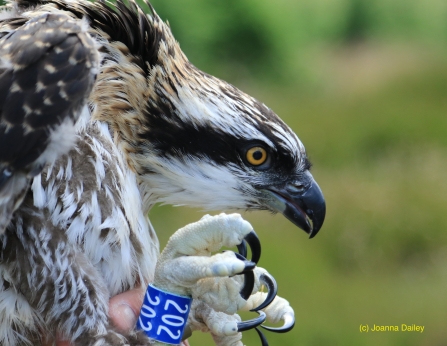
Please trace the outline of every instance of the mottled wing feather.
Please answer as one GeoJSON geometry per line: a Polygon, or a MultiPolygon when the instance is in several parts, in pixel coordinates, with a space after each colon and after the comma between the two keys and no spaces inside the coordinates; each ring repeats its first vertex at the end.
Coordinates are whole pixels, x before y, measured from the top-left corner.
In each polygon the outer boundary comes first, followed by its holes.
{"type": "Polygon", "coordinates": [[[95,44],[86,31],[86,24],[65,14],[44,13],[31,19],[10,19],[0,22],[0,234],[4,230],[12,213],[26,191],[30,178],[40,172],[44,165],[66,152],[70,146],[66,142],[73,137],[75,123],[85,104],[94,82],[99,59],[95,44]]]}
{"type": "Polygon", "coordinates": [[[24,169],[41,155],[48,144],[50,132],[67,117],[75,118],[81,106],[85,103],[86,95],[92,84],[92,68],[94,64],[94,57],[91,51],[92,45],[86,47],[84,34],[78,24],[65,15],[46,14],[28,21],[25,25],[3,37],[0,42],[0,48],[2,63],[0,82],[0,161],[14,170],[24,169]]]}

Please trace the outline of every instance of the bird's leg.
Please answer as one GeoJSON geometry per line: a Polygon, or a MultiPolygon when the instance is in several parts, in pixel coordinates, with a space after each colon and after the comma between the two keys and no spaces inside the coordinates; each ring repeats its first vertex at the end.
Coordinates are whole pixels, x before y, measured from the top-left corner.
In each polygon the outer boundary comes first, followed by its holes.
{"type": "MultiPolygon", "coordinates": [[[[169,293],[197,298],[194,294],[194,287],[199,286],[206,290],[219,289],[218,299],[226,310],[230,304],[235,311],[246,304],[246,300],[251,293],[254,283],[252,271],[256,263],[247,260],[239,254],[229,251],[210,255],[223,247],[235,247],[241,244],[246,237],[252,251],[254,259],[259,259],[260,247],[258,240],[250,224],[237,214],[221,214],[214,217],[207,215],[197,222],[186,226],[175,233],[170,239],[158,260],[153,285],[156,288],[169,293]],[[245,286],[243,279],[235,280],[228,277],[243,273],[246,278],[245,286]],[[224,285],[213,286],[214,279],[221,279],[224,285]]],[[[151,294],[159,294],[151,288],[152,293],[148,296],[148,306],[143,305],[142,310],[146,309],[146,316],[153,316],[154,320],[145,322],[141,315],[138,325],[147,331],[150,337],[159,338],[154,335],[158,317],[155,311],[156,307],[152,303],[160,304],[151,294]]],[[[228,329],[227,333],[237,333],[239,324],[231,319],[232,323],[222,327],[228,329]]],[[[178,336],[179,329],[172,330],[172,335],[178,336]]],[[[178,320],[184,320],[179,315],[178,320]]],[[[201,300],[194,301],[195,305],[201,300]]],[[[264,319],[256,324],[261,324],[264,319]]]]}
{"type": "Polygon", "coordinates": [[[263,284],[267,284],[270,290],[263,307],[273,300],[276,293],[276,286],[265,270],[261,270],[253,273],[255,263],[247,260],[242,255],[229,251],[211,255],[222,247],[233,247],[238,246],[239,251],[246,255],[244,248],[241,244],[246,240],[252,249],[252,259],[258,261],[260,253],[260,246],[250,224],[237,214],[222,214],[212,217],[207,215],[197,222],[186,226],[175,233],[171,238],[162,253],[157,264],[155,278],[153,285],[162,290],[176,294],[194,298],[188,322],[187,333],[197,330],[211,332],[218,345],[237,345],[241,337],[241,331],[253,328],[265,320],[264,312],[259,312],[260,316],[250,321],[242,322],[236,312],[247,304],[247,299],[253,292],[257,292],[263,284]],[[246,284],[251,275],[253,277],[251,286],[246,284]]]}

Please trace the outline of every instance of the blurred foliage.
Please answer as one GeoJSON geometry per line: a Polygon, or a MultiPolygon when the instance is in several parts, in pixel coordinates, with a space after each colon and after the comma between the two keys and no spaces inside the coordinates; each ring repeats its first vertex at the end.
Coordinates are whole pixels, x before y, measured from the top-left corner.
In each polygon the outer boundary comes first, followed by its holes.
{"type": "Polygon", "coordinates": [[[398,40],[402,39],[433,43],[445,47],[447,40],[447,0],[301,0],[297,1],[285,0],[270,1],[266,0],[190,0],[182,2],[161,0],[152,0],[153,4],[159,14],[170,22],[174,33],[191,61],[213,74],[233,79],[246,78],[251,75],[271,81],[291,82],[298,78],[308,82],[307,69],[309,48],[326,44],[353,42],[361,40],[398,40]]]}

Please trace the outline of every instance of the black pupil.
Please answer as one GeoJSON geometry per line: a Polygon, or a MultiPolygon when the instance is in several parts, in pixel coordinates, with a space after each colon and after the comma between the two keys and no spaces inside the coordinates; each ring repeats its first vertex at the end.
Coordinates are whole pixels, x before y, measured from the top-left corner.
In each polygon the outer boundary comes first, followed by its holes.
{"type": "Polygon", "coordinates": [[[253,154],[253,158],[258,161],[258,160],[262,159],[263,155],[263,153],[262,152],[258,150],[259,151],[255,151],[253,154]]]}

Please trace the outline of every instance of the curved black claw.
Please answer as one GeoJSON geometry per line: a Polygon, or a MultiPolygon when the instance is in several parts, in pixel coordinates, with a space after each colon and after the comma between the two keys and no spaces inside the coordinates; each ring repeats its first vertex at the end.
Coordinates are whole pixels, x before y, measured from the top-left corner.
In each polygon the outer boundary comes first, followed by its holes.
{"type": "Polygon", "coordinates": [[[285,333],[293,329],[293,328],[295,324],[295,319],[294,315],[290,313],[286,313],[283,317],[282,319],[284,320],[284,325],[281,327],[276,328],[270,327],[268,327],[261,325],[261,327],[269,331],[277,333],[285,333]]]}
{"type": "MultiPolygon", "coordinates": [[[[254,231],[252,231],[246,235],[243,242],[241,244],[245,241],[247,242],[250,247],[252,255],[251,261],[257,263],[258,263],[259,260],[261,255],[261,245],[258,237],[254,231]]],[[[239,247],[238,245],[238,249],[239,251],[239,247]]]]}
{"type": "Polygon", "coordinates": [[[238,274],[242,274],[253,271],[253,270],[256,266],[256,263],[252,261],[248,261],[246,258],[241,255],[237,253],[234,253],[236,257],[240,260],[244,262],[245,266],[243,271],[240,273],[238,274]]]}
{"type": "Polygon", "coordinates": [[[263,273],[259,278],[262,283],[268,288],[268,291],[267,296],[263,303],[261,304],[257,307],[251,310],[252,311],[258,311],[263,309],[266,307],[273,301],[277,294],[278,287],[275,279],[271,275],[267,273],[263,273]]]}
{"type": "Polygon", "coordinates": [[[242,240],[241,244],[237,245],[237,247],[239,254],[243,256],[245,259],[247,256],[247,244],[245,240],[242,240]]]}
{"type": "Polygon", "coordinates": [[[246,266],[243,272],[244,276],[244,284],[240,291],[240,295],[244,300],[248,300],[253,291],[255,280],[254,274],[252,271],[260,258],[261,252],[261,247],[259,239],[254,231],[252,231],[246,235],[243,241],[237,246],[239,253],[235,253],[236,257],[246,263],[246,266]],[[249,244],[251,251],[252,255],[251,262],[246,260],[247,252],[247,243],[249,244]],[[253,264],[253,266],[248,267],[247,263],[253,264]]]}
{"type": "Polygon", "coordinates": [[[244,274],[244,284],[239,293],[244,300],[248,300],[248,299],[252,293],[254,287],[255,281],[255,277],[253,271],[256,265],[254,262],[248,261],[241,255],[237,253],[235,253],[236,256],[239,260],[244,261],[245,265],[244,271],[239,274],[244,274]]]}
{"type": "Polygon", "coordinates": [[[262,332],[261,330],[260,330],[256,327],[255,329],[258,334],[259,338],[260,336],[261,341],[261,345],[264,346],[269,346],[268,342],[266,338],[262,332]]]}
{"type": "Polygon", "coordinates": [[[266,315],[265,313],[261,311],[256,311],[259,315],[257,318],[246,321],[238,322],[237,324],[238,332],[241,332],[252,329],[262,324],[266,319],[266,315]]]}

